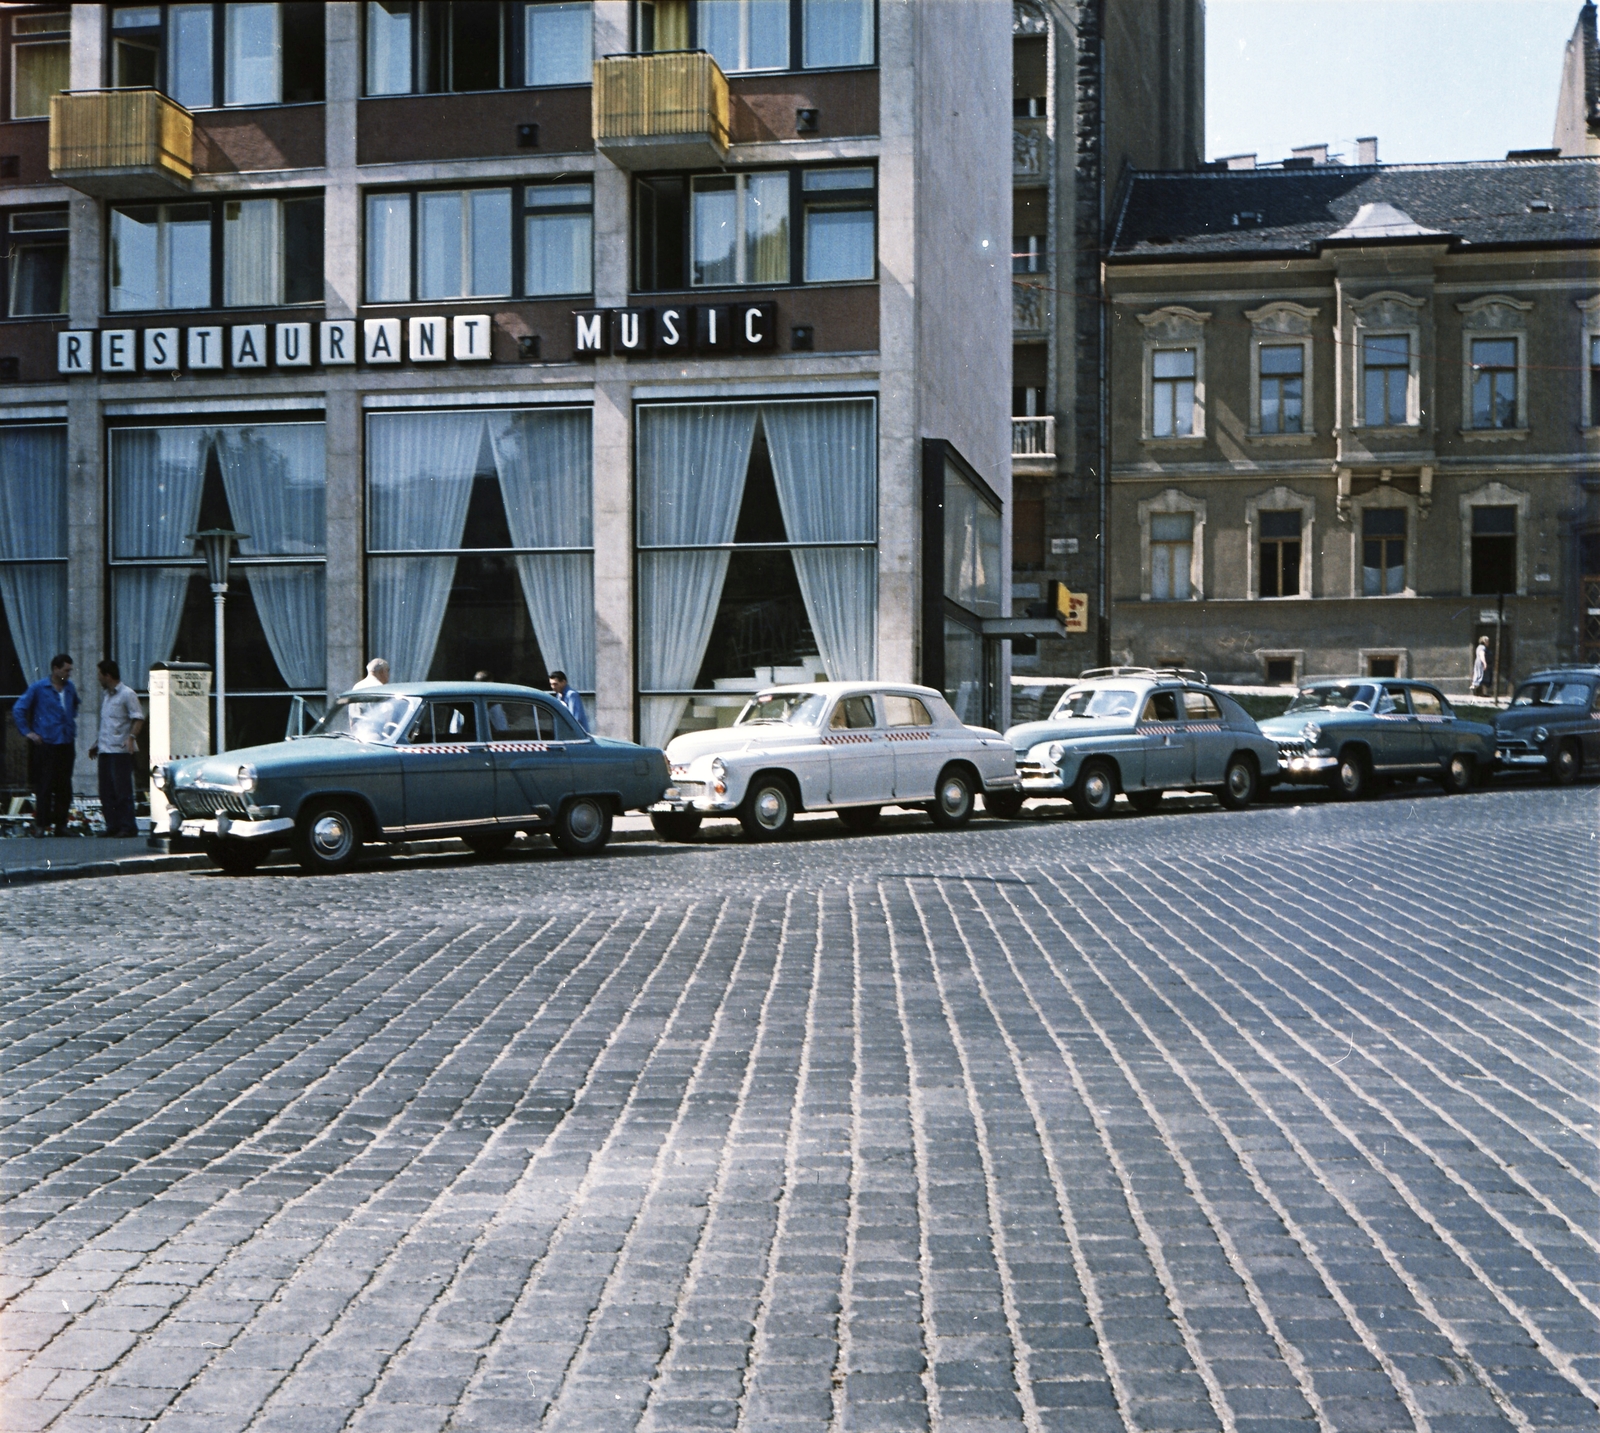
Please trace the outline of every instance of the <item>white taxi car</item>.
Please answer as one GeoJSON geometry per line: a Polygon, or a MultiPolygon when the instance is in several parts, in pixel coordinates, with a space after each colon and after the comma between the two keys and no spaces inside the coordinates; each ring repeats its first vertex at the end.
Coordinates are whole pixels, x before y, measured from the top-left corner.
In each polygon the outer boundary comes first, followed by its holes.
{"type": "Polygon", "coordinates": [[[667,747],[671,784],[650,811],[655,831],[671,840],[689,840],[706,816],[736,816],[751,839],[772,840],[787,834],[798,811],[834,810],[851,830],[869,830],[886,804],[926,810],[938,827],[957,828],[970,820],[979,793],[1017,793],[1020,789],[1013,748],[998,732],[964,725],[941,695],[928,687],[895,684],[831,682],[771,688],[753,696],[730,727],[679,735],[667,747]]]}

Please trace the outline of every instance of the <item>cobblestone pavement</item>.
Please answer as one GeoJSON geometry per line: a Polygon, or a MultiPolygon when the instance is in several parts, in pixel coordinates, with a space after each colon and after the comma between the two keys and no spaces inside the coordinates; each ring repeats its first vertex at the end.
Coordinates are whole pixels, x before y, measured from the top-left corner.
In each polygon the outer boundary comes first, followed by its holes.
{"type": "Polygon", "coordinates": [[[1600,1428],[1600,1162],[1597,1158],[1597,791],[1521,788],[1456,798],[1421,793],[1350,808],[1307,799],[1263,808],[842,837],[831,825],[781,847],[629,845],[591,863],[535,852],[493,865],[447,860],[314,880],[283,869],[245,881],[183,872],[0,892],[0,1380],[0,1428],[195,1433],[361,1430],[861,1429],[1479,1433],[1600,1428]]]}

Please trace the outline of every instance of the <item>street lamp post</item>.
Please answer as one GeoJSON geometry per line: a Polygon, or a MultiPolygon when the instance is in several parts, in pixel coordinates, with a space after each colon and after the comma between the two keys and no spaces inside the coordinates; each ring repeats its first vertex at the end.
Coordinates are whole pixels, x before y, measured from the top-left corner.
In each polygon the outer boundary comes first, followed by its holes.
{"type": "Polygon", "coordinates": [[[224,620],[225,600],[228,588],[228,572],[234,544],[248,539],[249,534],[223,528],[214,528],[200,531],[189,535],[204,556],[214,601],[215,641],[215,688],[217,707],[216,751],[220,753],[226,750],[225,707],[226,691],[224,620]]]}

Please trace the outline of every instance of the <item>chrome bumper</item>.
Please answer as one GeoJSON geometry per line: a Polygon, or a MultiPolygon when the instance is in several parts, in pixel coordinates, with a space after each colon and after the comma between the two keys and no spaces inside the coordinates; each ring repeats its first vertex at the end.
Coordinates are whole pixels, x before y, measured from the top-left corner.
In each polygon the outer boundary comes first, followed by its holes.
{"type": "Polygon", "coordinates": [[[1496,760],[1502,765],[1510,767],[1544,767],[1548,765],[1548,757],[1543,752],[1519,752],[1502,749],[1496,751],[1496,760]]]}
{"type": "Polygon", "coordinates": [[[1278,779],[1285,779],[1291,782],[1320,782],[1340,764],[1336,755],[1323,756],[1306,756],[1280,757],[1278,769],[1278,779]]]}
{"type": "Polygon", "coordinates": [[[1025,785],[1022,775],[1015,774],[997,777],[985,783],[984,790],[992,792],[1001,791],[1021,791],[1025,785]]]}
{"type": "Polygon", "coordinates": [[[278,818],[257,820],[238,819],[223,813],[211,818],[180,818],[174,812],[174,818],[169,828],[170,834],[194,838],[205,836],[244,840],[260,839],[289,832],[294,829],[295,823],[292,818],[278,818]]]}

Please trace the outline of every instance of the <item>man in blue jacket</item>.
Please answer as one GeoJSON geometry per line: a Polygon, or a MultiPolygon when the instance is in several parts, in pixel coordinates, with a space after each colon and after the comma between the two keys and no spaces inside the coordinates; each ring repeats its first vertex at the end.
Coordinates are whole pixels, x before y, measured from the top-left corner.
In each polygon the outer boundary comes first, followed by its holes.
{"type": "Polygon", "coordinates": [[[71,678],[73,659],[65,653],[52,657],[49,677],[33,682],[13,707],[12,716],[19,731],[32,745],[35,782],[35,835],[65,835],[70,805],[79,697],[71,678]]]}

